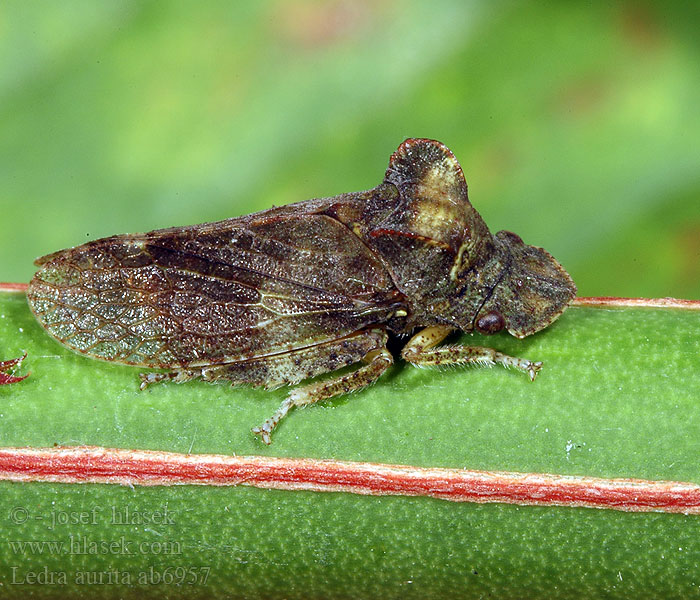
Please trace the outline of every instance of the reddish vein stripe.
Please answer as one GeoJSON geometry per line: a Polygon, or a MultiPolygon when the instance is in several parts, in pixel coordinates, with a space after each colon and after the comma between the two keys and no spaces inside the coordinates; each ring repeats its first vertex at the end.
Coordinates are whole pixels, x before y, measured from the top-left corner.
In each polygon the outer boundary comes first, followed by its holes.
{"type": "Polygon", "coordinates": [[[0,292],[19,292],[26,293],[29,284],[22,283],[0,282],[0,292]]]}
{"type": "Polygon", "coordinates": [[[670,298],[633,298],[611,297],[578,297],[571,302],[571,306],[588,307],[613,308],[643,307],[654,308],[678,308],[696,310],[700,310],[700,300],[693,300],[670,298]]]}
{"type": "Polygon", "coordinates": [[[689,483],[584,477],[508,472],[496,472],[309,459],[280,458],[257,456],[191,455],[141,450],[108,449],[97,447],[59,447],[46,449],[24,448],[0,448],[0,480],[75,483],[104,483],[130,485],[174,485],[178,484],[241,485],[286,490],[308,490],[320,492],[344,492],[369,495],[426,496],[459,502],[498,502],[511,504],[603,508],[626,511],[700,514],[700,486],[689,483]]]}

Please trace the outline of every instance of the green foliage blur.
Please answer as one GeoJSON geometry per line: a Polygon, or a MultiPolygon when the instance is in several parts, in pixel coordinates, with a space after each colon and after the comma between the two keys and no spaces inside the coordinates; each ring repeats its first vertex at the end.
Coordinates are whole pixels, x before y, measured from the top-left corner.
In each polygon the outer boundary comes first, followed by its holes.
{"type": "Polygon", "coordinates": [[[63,0],[55,3],[5,0],[0,11],[0,281],[28,281],[37,256],[103,236],[222,219],[294,201],[369,188],[380,182],[390,154],[405,137],[439,138],[455,152],[467,176],[471,200],[493,230],[510,229],[554,254],[577,280],[580,295],[700,297],[700,14],[692,2],[620,3],[382,0],[345,1],[187,2],[63,0]]]}

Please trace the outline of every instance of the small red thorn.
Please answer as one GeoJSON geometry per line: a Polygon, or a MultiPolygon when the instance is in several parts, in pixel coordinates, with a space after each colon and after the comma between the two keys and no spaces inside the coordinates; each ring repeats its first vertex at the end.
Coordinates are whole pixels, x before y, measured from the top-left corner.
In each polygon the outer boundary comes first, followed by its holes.
{"type": "Polygon", "coordinates": [[[20,366],[23,360],[27,357],[27,353],[25,352],[22,357],[17,358],[6,361],[0,361],[0,385],[3,385],[17,383],[23,380],[29,376],[29,373],[23,376],[17,376],[11,375],[5,372],[14,367],[20,366]]]}

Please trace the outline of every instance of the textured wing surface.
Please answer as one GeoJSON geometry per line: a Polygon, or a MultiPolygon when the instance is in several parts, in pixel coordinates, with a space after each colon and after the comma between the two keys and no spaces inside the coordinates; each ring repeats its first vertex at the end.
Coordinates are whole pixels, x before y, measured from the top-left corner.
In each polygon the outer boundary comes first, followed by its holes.
{"type": "Polygon", "coordinates": [[[36,262],[41,267],[31,282],[27,293],[31,309],[41,324],[59,341],[72,349],[95,358],[148,367],[202,366],[282,352],[337,338],[387,318],[400,304],[400,297],[382,264],[351,231],[334,219],[321,215],[296,216],[260,213],[252,216],[199,226],[106,238],[44,257],[36,262]]]}

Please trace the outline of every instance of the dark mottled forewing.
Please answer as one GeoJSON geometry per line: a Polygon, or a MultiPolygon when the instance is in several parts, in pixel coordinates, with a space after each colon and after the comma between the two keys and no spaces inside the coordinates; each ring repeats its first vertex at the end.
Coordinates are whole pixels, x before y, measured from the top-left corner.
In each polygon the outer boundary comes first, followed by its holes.
{"type": "Polygon", "coordinates": [[[390,277],[377,258],[347,227],[324,215],[287,215],[271,212],[211,224],[102,239],[39,259],[40,270],[34,276],[27,293],[32,312],[53,337],[72,349],[95,358],[148,367],[202,366],[287,351],[343,336],[374,323],[383,322],[400,304],[390,277]]]}

